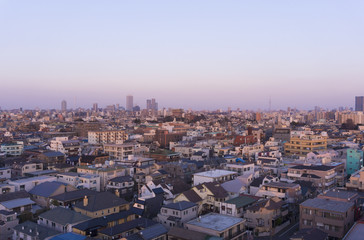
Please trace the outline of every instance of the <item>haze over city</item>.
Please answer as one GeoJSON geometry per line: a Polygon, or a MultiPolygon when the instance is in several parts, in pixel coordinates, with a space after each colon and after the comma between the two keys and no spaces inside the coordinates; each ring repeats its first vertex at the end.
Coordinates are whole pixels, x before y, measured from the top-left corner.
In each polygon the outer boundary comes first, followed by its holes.
{"type": "Polygon", "coordinates": [[[0,80],[1,84],[0,107],[4,109],[23,108],[59,108],[61,100],[66,99],[70,108],[83,107],[90,108],[95,101],[101,106],[112,104],[125,105],[125,96],[131,93],[134,97],[134,103],[144,107],[146,98],[157,98],[161,107],[204,109],[232,108],[249,109],[268,109],[270,97],[273,109],[284,109],[291,107],[311,110],[315,105],[330,109],[340,106],[353,107],[353,96],[362,94],[364,87],[364,34],[362,30],[364,26],[364,1],[179,1],[0,1],[0,67],[0,80]]]}

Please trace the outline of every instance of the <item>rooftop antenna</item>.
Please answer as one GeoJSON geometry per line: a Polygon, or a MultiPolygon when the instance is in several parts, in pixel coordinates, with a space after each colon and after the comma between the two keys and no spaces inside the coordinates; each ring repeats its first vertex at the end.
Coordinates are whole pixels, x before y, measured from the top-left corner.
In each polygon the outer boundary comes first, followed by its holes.
{"type": "Polygon", "coordinates": [[[271,112],[271,95],[269,98],[269,112],[271,112]]]}

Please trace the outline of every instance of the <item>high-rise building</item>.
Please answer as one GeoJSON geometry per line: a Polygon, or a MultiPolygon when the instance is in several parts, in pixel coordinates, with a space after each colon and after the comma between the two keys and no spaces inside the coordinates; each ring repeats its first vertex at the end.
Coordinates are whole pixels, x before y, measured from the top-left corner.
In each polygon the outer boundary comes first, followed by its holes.
{"type": "Polygon", "coordinates": [[[146,109],[149,109],[147,110],[151,109],[151,101],[152,100],[148,99],[146,101],[146,109]]]}
{"type": "Polygon", "coordinates": [[[133,97],[132,95],[128,95],[126,98],[126,110],[129,111],[133,111],[133,97]]]}
{"type": "Polygon", "coordinates": [[[155,99],[156,98],[151,98],[153,99],[147,99],[147,103],[146,106],[147,104],[147,109],[149,110],[153,110],[158,111],[158,104],[155,99]]]}
{"type": "Polygon", "coordinates": [[[93,105],[93,110],[94,112],[98,112],[98,105],[99,104],[95,103],[93,105]]]}
{"type": "Polygon", "coordinates": [[[364,96],[356,96],[355,99],[355,111],[364,111],[364,96]]]}
{"type": "Polygon", "coordinates": [[[67,111],[67,103],[64,99],[61,103],[61,111],[63,112],[67,111]]]}

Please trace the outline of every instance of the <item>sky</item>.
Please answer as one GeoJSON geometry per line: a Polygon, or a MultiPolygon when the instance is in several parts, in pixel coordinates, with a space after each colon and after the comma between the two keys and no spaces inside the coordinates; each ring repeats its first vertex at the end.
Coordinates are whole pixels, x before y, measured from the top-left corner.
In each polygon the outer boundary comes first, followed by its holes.
{"type": "Polygon", "coordinates": [[[312,109],[315,105],[330,109],[342,106],[353,107],[355,95],[364,95],[364,0],[325,0],[285,1],[275,0],[245,1],[185,0],[181,1],[161,0],[105,0],[101,1],[85,0],[32,1],[26,0],[0,0],[0,109],[10,109],[22,107],[26,109],[43,108],[61,108],[61,100],[66,100],[69,108],[84,107],[91,108],[93,103],[98,103],[100,107],[112,104],[125,105],[127,95],[134,95],[134,103],[145,108],[147,98],[155,98],[161,107],[183,108],[196,110],[232,109],[264,110],[269,108],[269,98],[273,109],[285,109],[292,106],[301,109],[312,109]]]}

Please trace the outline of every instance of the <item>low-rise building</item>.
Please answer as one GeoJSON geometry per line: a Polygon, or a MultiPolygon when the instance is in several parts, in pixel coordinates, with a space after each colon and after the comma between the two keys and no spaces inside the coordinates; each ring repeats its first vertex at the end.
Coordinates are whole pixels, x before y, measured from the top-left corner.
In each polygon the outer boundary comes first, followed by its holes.
{"type": "Polygon", "coordinates": [[[57,181],[57,178],[52,176],[38,176],[40,177],[35,177],[27,178],[11,181],[8,182],[8,184],[15,186],[15,191],[20,191],[22,190],[29,191],[37,185],[42,183],[47,182],[57,181]]]}
{"type": "Polygon", "coordinates": [[[48,239],[61,233],[61,232],[55,230],[47,227],[45,227],[30,221],[26,221],[14,227],[13,240],[38,239],[39,239],[43,240],[48,239]]]}
{"type": "Polygon", "coordinates": [[[119,166],[102,166],[90,165],[88,166],[81,166],[77,167],[77,173],[81,174],[85,174],[96,175],[100,176],[100,190],[103,191],[105,190],[108,180],[112,179],[113,178],[121,176],[125,176],[127,175],[127,171],[125,167],[119,166]]]}
{"type": "Polygon", "coordinates": [[[273,235],[277,233],[285,227],[289,225],[290,221],[288,206],[285,202],[280,199],[276,197],[271,198],[263,200],[257,202],[251,206],[247,208],[244,217],[246,220],[246,224],[247,228],[252,229],[255,236],[266,236],[273,235]]]}
{"type": "Polygon", "coordinates": [[[91,190],[100,191],[100,177],[99,175],[85,174],[81,174],[72,172],[69,172],[65,173],[57,174],[57,181],[71,185],[79,189],[83,189],[86,188],[91,190]]]}
{"type": "Polygon", "coordinates": [[[19,220],[17,219],[17,215],[16,212],[4,210],[0,210],[0,239],[10,239],[13,233],[13,229],[17,224],[18,226],[19,220]]]}
{"type": "Polygon", "coordinates": [[[118,190],[121,197],[130,197],[134,192],[134,186],[135,186],[133,178],[130,176],[123,176],[119,177],[113,178],[107,181],[106,190],[114,192],[117,190],[118,190]]]}
{"type": "Polygon", "coordinates": [[[123,199],[116,196],[116,195],[109,192],[101,192],[94,195],[84,197],[83,202],[76,203],[74,206],[74,210],[92,218],[96,218],[109,215],[123,211],[129,209],[129,203],[123,199]]]}
{"type": "Polygon", "coordinates": [[[207,171],[193,174],[193,185],[195,186],[199,184],[210,182],[218,182],[220,183],[234,179],[237,175],[237,172],[230,171],[224,170],[210,170],[212,171],[207,171]]]}
{"type": "Polygon", "coordinates": [[[346,184],[346,187],[349,189],[356,189],[360,191],[364,191],[364,168],[360,169],[362,170],[357,171],[351,175],[349,180],[346,184]]]}
{"type": "Polygon", "coordinates": [[[277,197],[289,203],[293,203],[297,202],[301,199],[302,195],[301,188],[299,184],[282,182],[272,182],[268,183],[263,183],[258,191],[255,195],[256,196],[267,198],[268,197],[277,197]]]}
{"type": "Polygon", "coordinates": [[[11,168],[7,167],[5,168],[0,168],[0,182],[2,182],[6,180],[11,178],[11,168]]]}
{"type": "Polygon", "coordinates": [[[220,214],[227,215],[235,217],[243,217],[246,208],[250,206],[256,202],[259,198],[252,196],[246,195],[242,195],[220,203],[220,207],[219,212],[220,214]]]}
{"type": "Polygon", "coordinates": [[[19,141],[15,142],[5,143],[1,144],[0,148],[0,152],[2,152],[6,154],[6,155],[15,156],[19,156],[23,153],[24,149],[24,144],[22,141],[19,141]]]}
{"type": "Polygon", "coordinates": [[[315,186],[321,189],[321,190],[325,190],[330,189],[336,186],[336,178],[337,174],[335,170],[335,166],[319,165],[298,165],[289,168],[287,173],[282,173],[281,178],[282,181],[295,181],[300,180],[314,182],[315,186]]]}
{"type": "Polygon", "coordinates": [[[345,233],[350,229],[354,222],[355,208],[353,202],[348,202],[331,200],[327,198],[326,199],[318,198],[313,199],[309,199],[304,202],[300,204],[300,229],[316,227],[325,232],[328,233],[329,237],[338,238],[344,237],[345,233]]]}
{"type": "Polygon", "coordinates": [[[198,208],[197,204],[190,202],[185,201],[181,201],[181,202],[172,203],[162,206],[162,207],[159,214],[158,215],[158,221],[162,224],[168,229],[172,227],[183,227],[184,223],[197,217],[198,213],[198,208]]]}
{"type": "Polygon", "coordinates": [[[91,218],[74,211],[70,209],[61,207],[57,207],[41,214],[40,214],[37,222],[38,224],[55,230],[61,232],[72,232],[72,228],[73,226],[88,220],[91,219],[91,218]]]}
{"type": "Polygon", "coordinates": [[[229,240],[242,239],[244,232],[245,227],[244,224],[244,219],[235,217],[214,213],[210,213],[185,223],[185,227],[189,230],[191,230],[207,234],[213,236],[219,237],[225,240],[229,240]]]}

